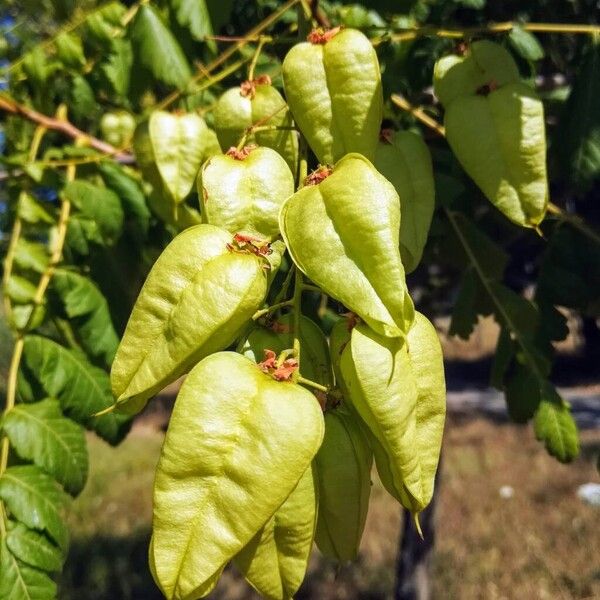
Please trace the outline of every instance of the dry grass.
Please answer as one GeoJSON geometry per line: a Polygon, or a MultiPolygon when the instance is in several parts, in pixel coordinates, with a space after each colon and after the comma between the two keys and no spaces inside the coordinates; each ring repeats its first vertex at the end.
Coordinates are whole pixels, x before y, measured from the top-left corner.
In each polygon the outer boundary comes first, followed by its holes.
{"type": "MultiPolygon", "coordinates": [[[[576,496],[576,489],[582,483],[599,480],[592,458],[600,446],[600,434],[591,432],[586,436],[583,457],[571,466],[562,466],[548,456],[526,428],[474,419],[464,422],[450,422],[446,434],[440,503],[437,517],[438,539],[433,562],[434,599],[600,599],[600,509],[585,505],[576,496]],[[513,486],[514,498],[502,499],[499,494],[500,486],[513,486]]],[[[150,525],[152,476],[163,434],[148,426],[138,426],[120,447],[113,449],[91,437],[92,466],[91,479],[82,496],[75,502],[70,519],[75,538],[62,589],[60,600],[152,600],[160,598],[149,578],[145,557],[150,525]]],[[[400,510],[375,481],[366,531],[358,562],[338,569],[315,551],[307,580],[297,598],[302,599],[376,600],[391,597],[398,537],[401,523],[400,510]]],[[[227,571],[212,598],[223,600],[243,600],[257,598],[233,570],[227,571]]]]}

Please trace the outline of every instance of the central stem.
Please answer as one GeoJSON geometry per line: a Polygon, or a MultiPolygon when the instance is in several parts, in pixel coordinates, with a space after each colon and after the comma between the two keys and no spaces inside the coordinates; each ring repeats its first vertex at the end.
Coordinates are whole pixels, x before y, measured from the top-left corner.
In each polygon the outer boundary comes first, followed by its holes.
{"type": "Polygon", "coordinates": [[[303,286],[303,278],[301,270],[296,267],[295,272],[294,294],[292,303],[293,305],[293,347],[295,358],[300,366],[301,343],[300,345],[300,327],[301,305],[303,286]]]}

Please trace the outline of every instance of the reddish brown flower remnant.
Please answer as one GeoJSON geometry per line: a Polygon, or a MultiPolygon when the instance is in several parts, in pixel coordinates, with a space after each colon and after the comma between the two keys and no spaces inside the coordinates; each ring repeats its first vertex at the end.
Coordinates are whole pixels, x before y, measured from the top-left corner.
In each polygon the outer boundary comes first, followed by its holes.
{"type": "Polygon", "coordinates": [[[312,30],[307,37],[307,41],[313,44],[324,44],[331,40],[334,36],[338,34],[341,29],[339,26],[326,31],[324,29],[320,28],[312,30]]]}

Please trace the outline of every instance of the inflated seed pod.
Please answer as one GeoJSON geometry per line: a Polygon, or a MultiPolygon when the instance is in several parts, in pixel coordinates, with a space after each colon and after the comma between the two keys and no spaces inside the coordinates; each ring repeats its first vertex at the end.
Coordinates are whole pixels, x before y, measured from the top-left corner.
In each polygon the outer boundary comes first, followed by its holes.
{"type": "Polygon", "coordinates": [[[278,215],[282,204],[294,191],[294,178],[287,164],[280,154],[268,147],[247,146],[239,151],[233,148],[225,154],[212,157],[206,161],[201,170],[197,182],[203,222],[212,224],[234,233],[246,233],[272,239],[279,235],[278,215]]]}
{"type": "Polygon", "coordinates": [[[319,509],[316,533],[316,544],[324,555],[342,562],[355,559],[358,555],[359,547],[367,516],[371,485],[372,451],[366,433],[354,416],[346,409],[342,407],[325,412],[325,433],[323,442],[315,458],[315,465],[317,474],[319,491],[319,509]]]}
{"type": "Polygon", "coordinates": [[[277,598],[287,598],[302,578],[314,527],[315,498],[310,474],[306,475],[323,439],[324,427],[322,411],[313,394],[291,381],[277,381],[261,370],[257,364],[235,352],[219,352],[205,358],[191,370],[178,395],[163,445],[155,479],[152,540],[150,550],[150,565],[155,580],[168,599],[201,598],[212,590],[226,564],[235,558],[255,585],[277,598]],[[267,542],[270,535],[294,535],[286,528],[292,524],[298,537],[288,538],[293,548],[267,542]],[[282,567],[285,572],[255,572],[263,564],[271,569],[282,567]],[[285,508],[278,513],[286,501],[296,505],[293,514],[285,508]],[[254,558],[262,563],[254,565],[251,551],[243,552],[250,544],[255,550],[254,558]],[[279,552],[278,556],[269,556],[270,551],[279,552]],[[275,515],[274,527],[270,522],[275,515]]]}
{"type": "Polygon", "coordinates": [[[405,271],[409,274],[418,266],[426,243],[435,205],[435,187],[431,157],[428,147],[420,136],[410,131],[395,132],[383,129],[381,139],[376,150],[374,165],[394,186],[399,196],[401,208],[400,241],[400,251],[405,271]]]}
{"type": "Polygon", "coordinates": [[[250,134],[247,138],[247,142],[271,148],[279,153],[286,161],[292,173],[296,174],[298,158],[298,133],[292,130],[293,124],[292,118],[285,101],[276,88],[272,86],[269,76],[263,75],[253,80],[244,82],[241,86],[229,89],[219,98],[213,114],[215,128],[221,148],[225,152],[231,147],[236,147],[247,130],[252,126],[265,127],[282,127],[283,129],[259,130],[250,134]]]}
{"type": "Polygon", "coordinates": [[[230,345],[247,325],[254,313],[263,303],[268,287],[268,262],[263,255],[250,251],[249,247],[237,249],[230,233],[211,225],[201,224],[190,228],[178,235],[161,254],[152,268],[135,304],[112,366],[111,381],[113,392],[121,408],[139,412],[147,399],[188,370],[204,356],[223,349],[230,345]]]}
{"type": "Polygon", "coordinates": [[[234,564],[247,580],[261,595],[269,600],[291,600],[299,588],[305,576],[314,539],[317,513],[318,493],[314,466],[310,466],[301,478],[296,487],[282,505],[244,548],[233,559],[234,564]]]}
{"type": "Polygon", "coordinates": [[[434,89],[445,108],[446,137],[453,151],[465,170],[492,203],[512,221],[522,226],[537,227],[544,217],[548,200],[548,192],[544,111],[543,104],[534,90],[520,80],[517,66],[507,50],[492,41],[483,40],[472,43],[464,56],[445,56],[437,62],[434,71],[434,89]]]}
{"type": "Polygon", "coordinates": [[[399,251],[400,203],[394,187],[374,167],[364,156],[349,153],[332,168],[321,169],[308,178],[308,184],[285,201],[280,214],[280,230],[295,263],[304,273],[328,294],[357,314],[380,334],[391,337],[405,336],[414,318],[414,308],[406,287],[405,275],[399,251]]]}
{"type": "Polygon", "coordinates": [[[377,465],[384,486],[410,510],[417,514],[430,502],[440,452],[445,416],[445,383],[441,347],[434,326],[422,315],[416,312],[415,321],[406,339],[386,338],[375,333],[362,323],[352,329],[349,342],[342,349],[339,370],[345,398],[367,426],[378,444],[373,445],[377,465]]]}
{"type": "Polygon", "coordinates": [[[313,30],[307,41],[293,46],[283,60],[282,70],[286,97],[295,121],[321,164],[332,164],[351,152],[362,154],[372,161],[374,157],[382,119],[383,101],[379,64],[376,53],[367,37],[358,30],[337,28],[326,32],[313,30]]]}

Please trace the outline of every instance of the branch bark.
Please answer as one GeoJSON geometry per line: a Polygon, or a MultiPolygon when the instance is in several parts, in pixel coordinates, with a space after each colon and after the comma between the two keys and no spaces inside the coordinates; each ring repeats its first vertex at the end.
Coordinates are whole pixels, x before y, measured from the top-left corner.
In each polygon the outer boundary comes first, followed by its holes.
{"type": "Polygon", "coordinates": [[[112,157],[116,160],[126,162],[132,162],[132,155],[119,149],[104,141],[94,137],[81,130],[68,121],[48,116],[33,109],[19,103],[3,93],[0,97],[0,110],[15,115],[21,116],[50,130],[57,131],[73,139],[78,139],[83,140],[86,145],[112,157]]]}

